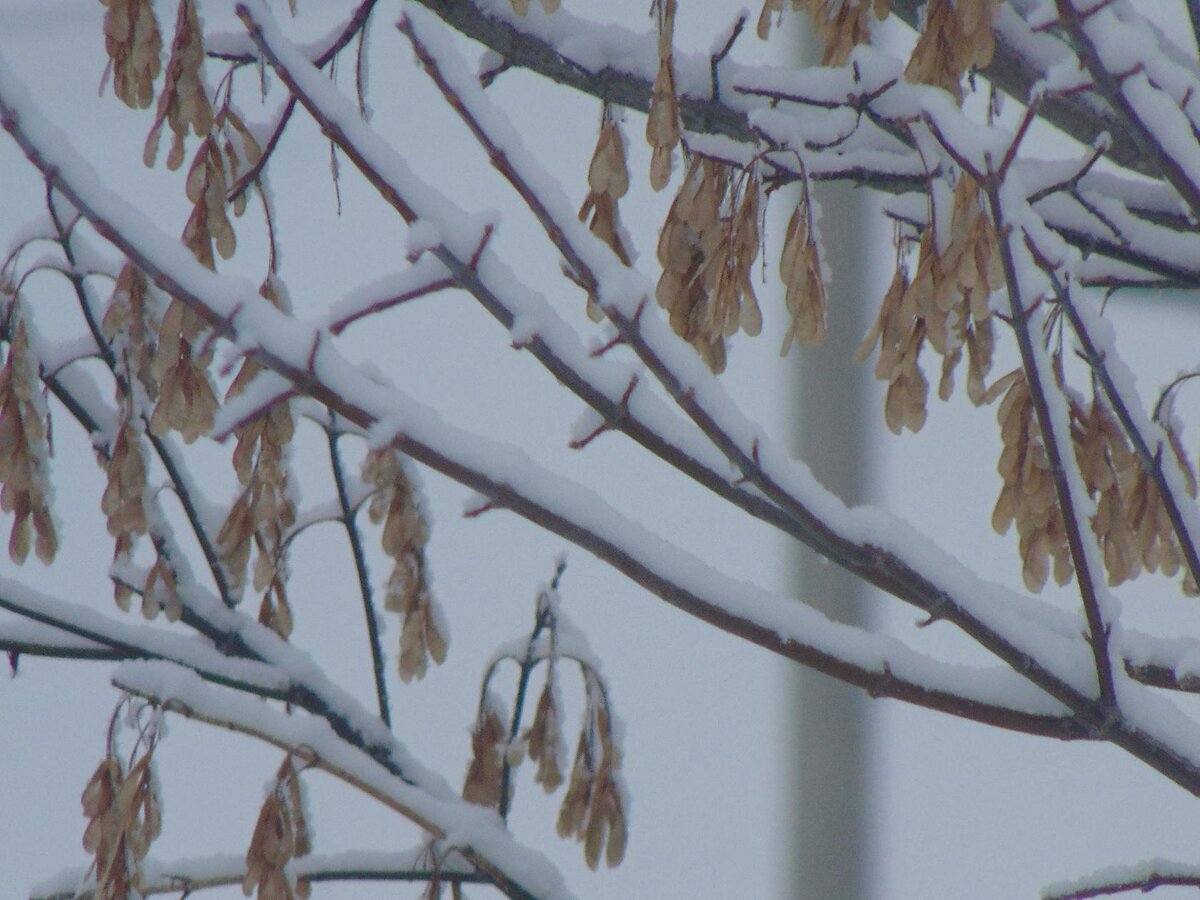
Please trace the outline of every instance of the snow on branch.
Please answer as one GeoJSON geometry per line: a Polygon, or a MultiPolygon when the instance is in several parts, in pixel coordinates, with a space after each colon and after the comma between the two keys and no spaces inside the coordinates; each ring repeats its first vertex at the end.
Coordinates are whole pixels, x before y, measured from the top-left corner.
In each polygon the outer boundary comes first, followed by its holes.
{"type": "MultiPolygon", "coordinates": [[[[403,452],[488,497],[496,507],[506,508],[584,547],[663,599],[700,618],[786,656],[826,670],[883,696],[892,696],[1037,733],[1074,734],[1077,727],[1058,718],[1056,705],[997,672],[1011,688],[959,693],[957,670],[900,650],[891,641],[831,623],[805,607],[733,581],[619,515],[594,494],[539,468],[511,447],[500,446],[445,425],[435,413],[393,389],[382,387],[349,365],[320,331],[284,315],[242,281],[213,273],[161,233],[136,210],[102,186],[69,144],[20,100],[21,88],[0,68],[0,105],[5,122],[32,158],[98,229],[158,282],[260,362],[362,429],[377,423],[403,452]]],[[[324,79],[317,78],[313,89],[338,96],[324,79]]]]}
{"type": "Polygon", "coordinates": [[[454,848],[489,877],[507,896],[519,898],[565,898],[571,896],[558,872],[540,855],[520,845],[504,830],[495,814],[452,796],[437,796],[400,780],[369,755],[347,744],[323,720],[268,710],[255,701],[203,683],[192,671],[168,663],[130,662],[117,667],[112,682],[121,689],[152,702],[167,711],[258,738],[296,756],[307,764],[325,771],[399,813],[454,848]]]}

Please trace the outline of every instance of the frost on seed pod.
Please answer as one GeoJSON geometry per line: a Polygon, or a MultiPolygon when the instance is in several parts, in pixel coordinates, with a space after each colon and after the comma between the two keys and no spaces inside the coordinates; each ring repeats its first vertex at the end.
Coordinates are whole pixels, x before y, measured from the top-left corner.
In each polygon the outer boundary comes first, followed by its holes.
{"type": "Polygon", "coordinates": [[[8,308],[8,317],[0,334],[7,336],[7,352],[0,367],[0,509],[13,516],[8,546],[9,556],[18,565],[23,564],[32,548],[44,564],[51,564],[57,552],[57,533],[50,507],[48,412],[40,388],[37,363],[32,354],[28,333],[18,300],[14,298],[8,308]]]}

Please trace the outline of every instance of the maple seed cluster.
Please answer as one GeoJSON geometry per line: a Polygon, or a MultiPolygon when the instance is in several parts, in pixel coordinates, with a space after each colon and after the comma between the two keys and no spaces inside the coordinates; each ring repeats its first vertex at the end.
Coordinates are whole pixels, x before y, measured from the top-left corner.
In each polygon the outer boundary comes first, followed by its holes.
{"type": "MultiPolygon", "coordinates": [[[[1184,571],[1183,592],[1193,596],[1200,593],[1190,571],[1183,566],[1183,556],[1158,487],[1129,445],[1124,433],[1110,412],[1094,400],[1089,409],[1083,411],[1076,405],[1072,406],[1072,436],[1082,475],[1089,492],[1096,500],[1096,512],[1090,523],[1102,549],[1109,584],[1115,586],[1137,577],[1142,571],[1157,572],[1172,578],[1184,571]]],[[[1169,425],[1164,426],[1170,453],[1164,454],[1160,465],[1177,464],[1189,496],[1196,498],[1197,480],[1175,429],[1169,425]]]]}
{"type": "Polygon", "coordinates": [[[313,847],[305,809],[305,800],[300,775],[290,754],[277,771],[274,783],[261,808],[246,856],[246,870],[242,884],[243,894],[248,897],[253,893],[261,900],[302,900],[309,896],[309,883],[301,879],[294,881],[288,876],[287,867],[294,860],[308,855],[313,847]]]}
{"type": "Polygon", "coordinates": [[[153,0],[100,0],[107,8],[104,21],[104,30],[106,49],[111,61],[114,90],[118,98],[131,108],[140,109],[147,108],[154,99],[154,82],[161,70],[160,54],[162,43],[157,21],[153,11],[153,0]]]}
{"type": "Polygon", "coordinates": [[[368,506],[369,518],[376,524],[383,523],[381,542],[384,551],[393,561],[393,570],[388,580],[384,602],[385,609],[403,615],[400,640],[399,673],[403,682],[425,677],[430,657],[439,665],[445,660],[447,651],[446,628],[442,614],[433,597],[429,582],[425,550],[429,535],[429,527],[413,472],[396,450],[389,447],[371,451],[364,461],[362,472],[364,481],[375,488],[368,506]]]}
{"type": "Polygon", "coordinates": [[[565,658],[578,664],[584,683],[585,708],[575,757],[557,823],[558,835],[583,841],[585,860],[592,869],[598,866],[602,851],[607,864],[615,868],[623,859],[627,841],[626,801],[620,774],[620,753],[612,731],[612,713],[606,689],[593,665],[578,657],[559,653],[560,632],[571,627],[558,609],[557,582],[563,570],[562,563],[550,588],[539,592],[535,626],[529,637],[524,658],[505,656],[521,665],[516,710],[522,709],[530,675],[535,667],[544,663],[547,676],[530,725],[520,731],[519,715],[507,728],[504,704],[489,686],[498,664],[488,667],[472,734],[472,756],[464,782],[463,797],[469,802],[506,812],[515,784],[512,773],[527,757],[537,763],[534,779],[548,795],[563,785],[566,756],[562,730],[561,700],[558,693],[558,663],[565,658]]]}
{"type": "Polygon", "coordinates": [[[761,187],[754,169],[735,178],[729,165],[696,155],[690,165],[661,230],[656,253],[663,270],[656,288],[657,302],[668,311],[672,330],[691,343],[714,372],[723,372],[726,362],[726,339],[740,328],[752,336],[761,330],[761,315],[751,282],[751,271],[759,246],[758,217],[761,187]]]}
{"type": "Polygon", "coordinates": [[[139,894],[142,876],[141,865],[151,844],[160,834],[162,821],[158,782],[154,771],[153,756],[156,738],[150,737],[144,751],[126,770],[114,753],[106,756],[91,776],[81,796],[82,812],[88,821],[83,838],[83,848],[93,859],[90,870],[95,876],[94,897],[98,900],[122,900],[139,894]]]}
{"type": "Polygon", "coordinates": [[[926,228],[919,245],[916,273],[910,282],[901,265],[884,297],[879,313],[856,353],[856,361],[864,361],[878,343],[880,352],[875,368],[875,377],[888,383],[884,413],[888,427],[896,434],[905,428],[919,432],[926,419],[928,383],[918,364],[921,351],[926,344],[943,358],[938,396],[945,401],[953,394],[953,376],[965,348],[968,358],[967,396],[976,406],[995,398],[986,391],[985,380],[991,368],[994,339],[990,295],[1005,284],[995,229],[981,204],[978,186],[967,175],[960,175],[955,191],[947,247],[939,252],[935,225],[926,228]]]}
{"type": "Polygon", "coordinates": [[[8,352],[0,371],[0,509],[14,516],[8,545],[9,557],[18,565],[25,561],[32,546],[41,561],[49,566],[57,552],[57,533],[49,506],[48,456],[50,451],[45,407],[39,389],[37,365],[30,350],[28,333],[21,315],[20,306],[15,297],[10,302],[7,324],[8,352]]]}
{"type": "Polygon", "coordinates": [[[993,512],[992,524],[997,533],[1004,534],[1015,520],[1017,527],[1024,583],[1031,591],[1040,591],[1046,583],[1052,559],[1055,582],[1065,585],[1072,578],[1073,568],[1063,518],[1058,504],[1054,482],[1036,418],[1028,383],[1019,369],[1003,379],[1006,389],[997,413],[1000,425],[1003,450],[997,468],[1004,484],[993,512]]]}
{"type": "MultiPolygon", "coordinates": [[[[630,182],[626,156],[625,140],[608,104],[603,105],[598,141],[588,169],[589,192],[579,213],[579,219],[587,222],[592,233],[609,246],[625,266],[631,265],[631,257],[619,219],[618,200],[627,193],[630,182]]],[[[587,307],[589,317],[594,321],[601,321],[603,314],[593,297],[589,295],[587,307]]]]}
{"type": "Polygon", "coordinates": [[[625,806],[617,775],[620,764],[619,753],[614,742],[607,707],[602,704],[590,704],[585,713],[587,724],[581,732],[567,790],[557,823],[557,829],[560,837],[575,837],[583,842],[585,859],[590,868],[597,869],[602,849],[609,868],[619,865],[624,856],[628,836],[625,815],[625,806]]]}
{"type": "Polygon", "coordinates": [[[658,27],[658,56],[659,64],[652,92],[647,121],[646,136],[652,151],[650,171],[650,183],[655,192],[664,188],[670,179],[674,149],[680,142],[681,137],[673,58],[673,37],[677,0],[655,0],[654,6],[658,27]]]}

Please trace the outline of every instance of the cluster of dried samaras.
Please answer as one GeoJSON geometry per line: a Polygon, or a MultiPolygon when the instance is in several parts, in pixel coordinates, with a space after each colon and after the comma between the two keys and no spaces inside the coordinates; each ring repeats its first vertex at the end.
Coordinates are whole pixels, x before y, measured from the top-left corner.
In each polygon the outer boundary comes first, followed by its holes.
{"type": "MultiPolygon", "coordinates": [[[[918,360],[925,347],[942,358],[938,395],[947,400],[954,390],[954,372],[966,353],[966,394],[977,406],[1004,396],[999,412],[1004,448],[998,468],[1004,483],[992,521],[1001,534],[1016,522],[1026,586],[1040,591],[1051,573],[1061,585],[1073,575],[1067,540],[1028,388],[1019,370],[987,386],[995,338],[989,299],[1004,283],[996,234],[971,177],[959,175],[945,246],[938,247],[932,226],[921,235],[913,274],[902,264],[886,294],[877,319],[857,353],[860,362],[879,346],[875,375],[887,383],[884,417],[891,431],[920,430],[926,419],[929,384],[918,360]]],[[[761,244],[759,229],[764,194],[756,163],[744,169],[715,159],[692,156],[660,233],[657,256],[663,270],[655,293],[675,332],[691,343],[715,373],[725,369],[728,338],[740,330],[754,336],[763,322],[750,275],[761,244]]],[[[1145,571],[1177,575],[1183,558],[1157,487],[1102,404],[1094,400],[1087,408],[1073,404],[1075,450],[1098,510],[1091,523],[1102,547],[1110,584],[1117,585],[1145,571]]],[[[908,80],[941,86],[961,101],[963,74],[990,62],[994,51],[992,21],[998,0],[931,0],[905,74],[908,80]]],[[[791,320],[782,346],[818,344],[825,336],[826,289],[811,200],[806,183],[786,230],[778,267],[791,320]]],[[[630,255],[618,219],[617,202],[629,187],[624,138],[606,107],[588,175],[589,193],[580,216],[627,263],[630,255]]],[[[675,0],[658,0],[659,66],[645,132],[652,151],[650,185],[657,191],[669,183],[672,153],[681,140],[672,58],[672,37],[676,8],[675,0]]],[[[870,41],[870,16],[887,16],[888,0],[788,0],[792,11],[807,10],[824,42],[823,65],[844,65],[855,46],[870,41]]],[[[1175,432],[1166,424],[1170,447],[1193,497],[1197,481],[1175,432]]],[[[765,38],[784,12],[785,0],[765,0],[758,23],[758,35],[765,38]]],[[[1197,586],[1188,573],[1183,590],[1196,594],[1197,586]]],[[[602,312],[589,304],[594,319],[602,312]]]]}
{"type": "MultiPolygon", "coordinates": [[[[463,789],[463,798],[506,814],[515,784],[513,772],[527,757],[537,764],[534,779],[549,795],[564,783],[565,746],[562,733],[562,702],[558,691],[560,655],[555,650],[558,621],[547,591],[538,596],[538,624],[531,635],[524,660],[513,658],[522,668],[520,690],[525,691],[533,667],[545,663],[546,677],[531,724],[522,730],[517,719],[507,726],[502,703],[488,688],[496,667],[487,672],[472,737],[472,758],[463,789]]],[[[573,658],[583,676],[585,705],[575,756],[557,823],[558,835],[582,841],[587,865],[596,869],[602,856],[610,868],[623,860],[627,841],[627,802],[620,774],[621,754],[613,733],[613,721],[608,692],[595,669],[585,660],[573,658]]],[[[517,711],[523,705],[518,697],[517,711]]]]}

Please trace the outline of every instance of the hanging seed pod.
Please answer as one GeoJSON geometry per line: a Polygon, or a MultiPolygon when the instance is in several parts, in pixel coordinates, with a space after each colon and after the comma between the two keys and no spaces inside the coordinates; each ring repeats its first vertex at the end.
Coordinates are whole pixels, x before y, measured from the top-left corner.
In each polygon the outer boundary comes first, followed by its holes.
{"type": "Polygon", "coordinates": [[[673,151],[680,141],[678,98],[676,93],[673,57],[673,37],[677,0],[656,0],[654,6],[658,19],[658,54],[659,66],[652,92],[647,121],[646,136],[652,151],[650,174],[650,184],[655,191],[661,190],[670,180],[673,151]]]}

